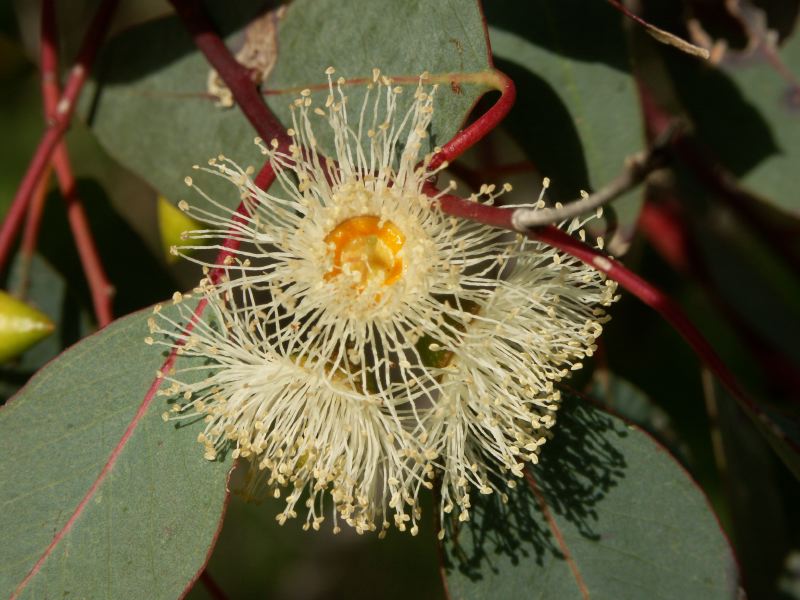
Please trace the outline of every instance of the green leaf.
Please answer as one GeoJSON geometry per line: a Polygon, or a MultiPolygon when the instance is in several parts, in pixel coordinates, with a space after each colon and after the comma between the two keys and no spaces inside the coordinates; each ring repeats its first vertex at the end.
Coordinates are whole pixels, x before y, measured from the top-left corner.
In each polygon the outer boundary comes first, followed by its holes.
{"type": "MultiPolygon", "coordinates": [[[[95,92],[85,94],[84,111],[99,139],[110,154],[154,186],[175,204],[187,194],[183,179],[193,164],[205,164],[208,159],[223,153],[243,165],[264,160],[253,143],[254,131],[238,109],[218,107],[208,89],[209,67],[176,17],[170,16],[135,27],[114,39],[102,55],[95,92]]],[[[347,78],[371,77],[373,67],[379,67],[385,75],[415,78],[421,74],[482,73],[490,68],[483,21],[476,0],[459,0],[444,4],[433,0],[417,0],[406,2],[359,0],[343,4],[334,0],[298,0],[288,6],[279,22],[278,11],[260,17],[255,23],[269,31],[278,23],[277,62],[264,88],[266,98],[284,124],[291,124],[288,106],[302,88],[326,82],[325,68],[335,66],[338,74],[347,78]]],[[[432,143],[441,145],[458,130],[477,98],[488,88],[482,84],[450,86],[446,77],[436,97],[436,115],[432,128],[432,143]]],[[[230,46],[235,52],[243,45],[243,28],[254,19],[262,3],[247,1],[216,17],[216,25],[226,34],[230,46]]],[[[239,199],[227,183],[210,178],[202,188],[221,202],[238,203],[239,199]]],[[[348,89],[351,105],[359,106],[363,83],[348,89]]],[[[267,62],[276,44],[261,38],[267,62]]],[[[323,150],[327,141],[323,132],[316,132],[323,150]]]]}
{"type": "Polygon", "coordinates": [[[589,389],[589,396],[599,403],[601,407],[631,422],[653,436],[686,465],[689,454],[687,446],[680,438],[668,413],[652,400],[644,391],[627,380],[604,369],[597,369],[594,373],[589,389]]]}
{"type": "Polygon", "coordinates": [[[505,506],[493,496],[482,497],[474,508],[471,520],[456,527],[451,522],[445,544],[448,588],[452,598],[605,598],[620,600],[654,597],[709,600],[738,598],[738,571],[732,553],[706,500],[689,476],[654,440],[640,430],[583,403],[569,399],[561,407],[553,439],[544,446],[540,463],[529,469],[529,482],[521,481],[505,506]]]}
{"type": "MultiPolygon", "coordinates": [[[[627,157],[643,148],[644,138],[635,83],[631,73],[631,62],[620,15],[604,2],[586,2],[582,0],[537,1],[529,2],[515,0],[486,3],[492,48],[498,68],[512,77],[516,84],[518,93],[516,105],[507,119],[508,131],[523,148],[542,174],[551,178],[550,201],[566,202],[578,198],[580,189],[591,191],[603,186],[622,171],[627,157]]],[[[633,190],[613,203],[618,222],[608,224],[616,228],[623,251],[633,233],[642,200],[641,194],[633,190]]]]}
{"type": "MultiPolygon", "coordinates": [[[[741,173],[741,183],[757,196],[770,202],[796,217],[800,216],[800,202],[797,196],[797,186],[787,174],[794,169],[800,160],[800,85],[785,72],[796,74],[800,71],[800,36],[796,32],[781,48],[776,50],[786,72],[775,66],[775,62],[764,53],[749,57],[738,57],[722,65],[724,70],[731,78],[746,102],[757,109],[769,130],[774,145],[770,153],[761,161],[741,173]]],[[[728,128],[728,134],[736,135],[736,139],[728,139],[735,147],[725,146],[726,152],[742,145],[742,140],[750,140],[746,132],[736,126],[728,128]]]]}
{"type": "Polygon", "coordinates": [[[70,597],[77,598],[177,598],[201,569],[219,526],[225,500],[227,464],[206,462],[196,441],[197,426],[176,427],[161,420],[165,405],[152,388],[155,371],[164,363],[164,356],[154,347],[143,344],[149,310],[120,320],[73,347],[38,373],[0,412],[0,479],[6,483],[0,492],[0,535],[5,542],[0,563],[0,595],[7,597],[16,590],[20,598],[70,597]]]}
{"type": "Polygon", "coordinates": [[[794,76],[800,71],[800,35],[796,32],[779,48],[773,48],[771,40],[762,40],[750,51],[729,50],[717,68],[687,61],[685,57],[665,54],[681,101],[693,119],[698,139],[709,148],[725,167],[738,177],[744,188],[765,202],[796,217],[800,215],[800,204],[794,179],[788,176],[800,161],[800,89],[794,76]]]}

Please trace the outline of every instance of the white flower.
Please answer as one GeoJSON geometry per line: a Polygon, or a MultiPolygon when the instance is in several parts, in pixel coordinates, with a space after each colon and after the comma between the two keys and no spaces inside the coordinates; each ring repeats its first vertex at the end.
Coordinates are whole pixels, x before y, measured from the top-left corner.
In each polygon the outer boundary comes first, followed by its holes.
{"type": "Polygon", "coordinates": [[[341,82],[335,89],[332,82],[325,104],[328,112],[313,108],[307,92],[294,104],[294,127],[288,131],[295,141],[290,154],[264,148],[278,174],[282,194],[267,193],[255,187],[245,172],[226,159],[210,161],[217,173],[233,181],[249,204],[250,216],[236,219],[181,205],[194,217],[218,228],[189,234],[190,238],[225,237],[231,227],[236,237],[250,244],[237,253],[244,262],[241,276],[232,278],[224,287],[246,286],[269,292],[261,308],[274,327],[269,341],[273,346],[315,365],[325,364],[330,372],[360,373],[361,385],[390,402],[398,381],[405,385],[407,400],[412,401],[425,388],[438,388],[438,371],[425,363],[417,345],[425,336],[458,338],[472,315],[472,305],[490,297],[503,262],[509,259],[517,242],[506,232],[449,217],[437,209],[422,188],[432,174],[427,167],[432,155],[420,156],[433,112],[432,96],[420,83],[407,110],[401,114],[397,106],[404,89],[377,75],[369,87],[356,123],[348,122],[347,100],[341,82]],[[316,116],[331,129],[335,143],[335,166],[318,155],[312,118],[316,116]]]}
{"type": "Polygon", "coordinates": [[[360,532],[375,529],[377,523],[386,530],[390,517],[402,531],[409,521],[414,532],[419,514],[415,499],[422,481],[413,468],[423,460],[420,445],[398,425],[398,419],[378,397],[357,391],[346,373],[335,376],[310,368],[301,361],[275,353],[266,343],[261,318],[252,308],[249,293],[244,291],[237,302],[235,293],[221,292],[206,279],[196,291],[207,301],[203,319],[193,319],[193,306],[182,302],[189,296],[174,295],[182,319],[174,321],[158,306],[148,325],[157,338],[148,337],[147,342],[176,348],[181,357],[178,368],[163,376],[170,385],[158,393],[176,398],[172,414],[165,412],[164,420],[194,420],[203,417],[206,425],[198,439],[205,447],[205,458],[214,461],[219,453],[230,450],[233,458],[247,458],[252,464],[248,494],[256,495],[266,486],[277,498],[286,487],[286,508],[278,517],[279,523],[296,516],[295,505],[306,492],[307,526],[317,529],[324,518],[325,491],[330,493],[335,532],[340,517],[360,532]]]}
{"type": "MultiPolygon", "coordinates": [[[[507,278],[499,283],[490,299],[476,312],[459,346],[454,348],[442,383],[446,391],[438,400],[427,421],[428,435],[439,455],[437,466],[441,473],[441,511],[448,514],[456,506],[460,507],[459,519],[468,520],[471,488],[487,494],[500,489],[501,482],[514,487],[513,477],[522,477],[525,462],[537,463],[539,449],[548,437],[547,430],[554,425],[560,393],[553,385],[569,373],[582,367],[581,359],[592,355],[596,348],[595,342],[608,318],[601,307],[609,305],[615,298],[616,284],[576,259],[562,256],[557,250],[540,243],[531,243],[522,248],[507,278]]],[[[581,230],[582,223],[576,220],[567,229],[570,233],[581,230]]]]}
{"type": "MultiPolygon", "coordinates": [[[[440,480],[444,513],[458,505],[461,519],[467,518],[472,487],[486,493],[500,489],[497,477],[521,476],[523,461],[535,461],[559,400],[553,384],[592,353],[604,316],[599,306],[611,303],[615,287],[594,270],[541,244],[525,242],[521,236],[445,215],[423,188],[436,172],[423,148],[433,113],[433,89],[425,89],[423,77],[402,110],[399,106],[409,94],[376,71],[358,111],[349,110],[344,81],[333,82],[329,68],[329,89],[322,107],[315,107],[308,89],[293,104],[292,145],[285,154],[275,141],[261,146],[276,171],[279,191],[264,192],[254,185],[246,171],[223,157],[209,161],[208,171],[233,181],[249,212],[240,216],[204,195],[215,208],[209,210],[179,206],[210,227],[187,235],[204,243],[183,249],[221,247],[210,240],[232,237],[244,243],[226,264],[223,280],[203,286],[220,328],[203,325],[204,341],[179,326],[172,343],[216,362],[217,373],[194,385],[176,376],[170,393],[191,393],[181,409],[209,415],[204,439],[209,455],[231,443],[239,456],[252,456],[270,486],[293,485],[283,517],[292,516],[302,488],[311,490],[309,524],[318,526],[323,489],[330,489],[336,512],[362,531],[386,525],[389,508],[401,529],[409,519],[415,533],[420,489],[440,480]],[[323,158],[316,139],[321,126],[332,133],[333,156],[323,158]]],[[[491,202],[498,196],[493,186],[484,186],[473,201],[491,202]]],[[[568,230],[583,233],[577,220],[568,230]]]]}

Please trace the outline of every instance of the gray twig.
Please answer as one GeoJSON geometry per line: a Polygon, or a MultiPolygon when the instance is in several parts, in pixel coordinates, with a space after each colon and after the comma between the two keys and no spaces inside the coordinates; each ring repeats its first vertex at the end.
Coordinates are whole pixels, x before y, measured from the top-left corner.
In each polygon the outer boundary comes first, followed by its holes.
{"type": "Polygon", "coordinates": [[[517,208],[512,215],[512,224],[516,230],[523,231],[547,225],[556,224],[596,209],[610,202],[641,183],[652,172],[665,164],[667,156],[666,150],[683,128],[682,122],[676,119],[656,138],[649,149],[635,154],[627,158],[622,173],[594,194],[584,194],[582,198],[557,207],[539,208],[517,208]]]}

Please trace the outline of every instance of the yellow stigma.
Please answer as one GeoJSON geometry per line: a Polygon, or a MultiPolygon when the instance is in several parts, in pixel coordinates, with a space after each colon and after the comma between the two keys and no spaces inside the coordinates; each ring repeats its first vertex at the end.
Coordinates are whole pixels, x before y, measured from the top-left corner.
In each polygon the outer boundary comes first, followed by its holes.
{"type": "Polygon", "coordinates": [[[369,282],[376,281],[386,286],[393,284],[401,277],[403,270],[403,261],[397,255],[404,245],[405,237],[399,229],[390,221],[374,216],[364,215],[348,219],[339,224],[324,238],[333,256],[333,267],[326,275],[327,280],[345,271],[359,274],[357,286],[359,290],[364,289],[369,282]]]}

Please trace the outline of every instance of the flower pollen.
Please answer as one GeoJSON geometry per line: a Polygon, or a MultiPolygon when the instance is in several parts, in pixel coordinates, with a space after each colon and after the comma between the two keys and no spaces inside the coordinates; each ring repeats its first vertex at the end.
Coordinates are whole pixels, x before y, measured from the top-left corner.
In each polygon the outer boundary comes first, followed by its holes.
{"type": "Polygon", "coordinates": [[[357,281],[356,287],[363,291],[367,281],[376,281],[386,286],[393,284],[403,275],[403,261],[398,255],[405,243],[405,235],[390,221],[381,221],[380,217],[366,215],[349,218],[336,226],[325,238],[325,242],[332,252],[333,268],[324,277],[329,279],[343,273],[354,274],[357,281]]]}

